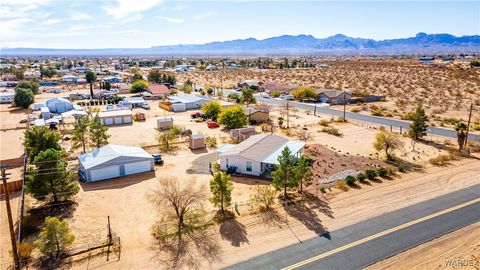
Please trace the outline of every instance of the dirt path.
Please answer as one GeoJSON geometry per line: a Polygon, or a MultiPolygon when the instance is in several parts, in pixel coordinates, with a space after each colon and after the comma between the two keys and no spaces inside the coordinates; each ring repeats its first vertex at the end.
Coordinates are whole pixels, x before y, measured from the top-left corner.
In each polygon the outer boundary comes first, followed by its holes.
{"type": "Polygon", "coordinates": [[[471,270],[480,268],[480,223],[476,223],[421,245],[402,253],[388,259],[384,260],[365,268],[367,270],[405,269],[431,270],[436,269],[454,269],[471,270]],[[468,266],[446,266],[447,260],[466,260],[468,266]],[[479,261],[474,262],[475,259],[479,261]]]}
{"type": "MultiPolygon", "coordinates": [[[[275,217],[255,216],[248,216],[239,218],[227,228],[217,229],[217,233],[214,237],[218,240],[221,252],[217,255],[222,259],[212,264],[204,263],[201,268],[208,268],[217,269],[316,236],[324,230],[334,230],[397,209],[410,205],[479,183],[480,161],[473,159],[467,159],[446,167],[429,168],[423,173],[414,173],[408,174],[394,180],[386,180],[382,183],[375,183],[370,186],[365,185],[360,189],[354,189],[347,192],[337,194],[329,203],[319,207],[308,205],[290,212],[287,216],[288,226],[284,223],[285,211],[279,211],[275,217]]],[[[151,224],[146,224],[153,210],[133,205],[124,205],[127,199],[121,199],[114,205],[105,205],[101,203],[101,198],[95,198],[99,209],[110,208],[109,212],[114,213],[118,210],[131,213],[132,220],[122,220],[120,235],[131,240],[125,243],[120,262],[112,261],[106,262],[104,257],[73,265],[73,269],[143,269],[164,268],[158,261],[162,256],[156,249],[149,230],[151,224]]],[[[144,194],[131,194],[131,196],[144,196],[144,194]]],[[[90,200],[85,199],[80,205],[90,200]]],[[[147,184],[143,182],[134,185],[147,184]]]]}

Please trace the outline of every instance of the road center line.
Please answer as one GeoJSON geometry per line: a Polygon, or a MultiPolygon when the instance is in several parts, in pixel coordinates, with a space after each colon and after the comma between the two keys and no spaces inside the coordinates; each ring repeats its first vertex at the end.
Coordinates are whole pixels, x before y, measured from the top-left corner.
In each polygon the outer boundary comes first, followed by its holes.
{"type": "Polygon", "coordinates": [[[287,267],[286,267],[281,270],[286,270],[295,269],[313,262],[348,249],[383,236],[394,232],[414,225],[419,223],[448,213],[479,202],[480,202],[480,198],[475,199],[438,212],[403,224],[375,234],[356,241],[329,251],[310,258],[287,267]]]}

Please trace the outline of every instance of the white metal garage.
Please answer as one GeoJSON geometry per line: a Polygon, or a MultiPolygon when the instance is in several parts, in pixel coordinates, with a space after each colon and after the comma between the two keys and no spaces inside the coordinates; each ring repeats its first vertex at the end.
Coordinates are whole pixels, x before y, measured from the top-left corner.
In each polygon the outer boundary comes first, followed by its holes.
{"type": "Polygon", "coordinates": [[[152,156],[143,149],[139,147],[113,145],[109,144],[109,145],[102,147],[78,157],[80,174],[86,182],[90,182],[114,178],[134,174],[146,172],[150,171],[154,171],[154,160],[152,156]]]}
{"type": "Polygon", "coordinates": [[[111,110],[109,111],[103,111],[98,113],[99,117],[103,120],[104,125],[113,125],[128,124],[132,123],[132,111],[130,110],[111,110]]]}
{"type": "Polygon", "coordinates": [[[125,173],[126,175],[139,173],[151,170],[151,162],[149,161],[140,161],[142,162],[138,162],[127,164],[125,164],[125,173]]]}
{"type": "Polygon", "coordinates": [[[109,166],[109,167],[94,169],[90,171],[90,177],[93,179],[97,180],[101,180],[113,178],[121,176],[120,173],[120,167],[118,166],[109,166]]]}

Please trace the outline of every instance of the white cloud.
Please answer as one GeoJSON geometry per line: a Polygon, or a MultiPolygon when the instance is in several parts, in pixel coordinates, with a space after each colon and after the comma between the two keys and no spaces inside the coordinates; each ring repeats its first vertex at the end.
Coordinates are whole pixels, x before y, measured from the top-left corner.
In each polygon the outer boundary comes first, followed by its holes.
{"type": "Polygon", "coordinates": [[[217,13],[213,11],[210,11],[206,12],[196,15],[195,18],[197,20],[204,19],[212,16],[216,14],[217,13]]]}
{"type": "Polygon", "coordinates": [[[56,19],[49,19],[45,21],[44,20],[44,24],[49,25],[57,24],[61,22],[62,22],[62,20],[56,19]]]}
{"type": "Polygon", "coordinates": [[[69,19],[72,20],[78,21],[81,20],[87,20],[92,18],[92,16],[86,13],[75,11],[68,11],[69,15],[69,19]]]}
{"type": "Polygon", "coordinates": [[[180,11],[184,10],[188,8],[188,6],[184,5],[177,5],[179,6],[175,6],[170,9],[172,11],[180,11]]]}
{"type": "Polygon", "coordinates": [[[116,0],[116,6],[103,6],[103,9],[110,15],[117,19],[124,19],[132,14],[139,13],[150,9],[156,6],[162,2],[162,0],[116,0]]]}
{"type": "Polygon", "coordinates": [[[71,25],[73,26],[69,27],[68,31],[73,32],[82,31],[91,29],[95,28],[95,27],[91,25],[77,24],[75,25],[71,25]]]}
{"type": "Polygon", "coordinates": [[[128,30],[123,30],[115,31],[112,33],[119,34],[130,34],[143,32],[143,30],[139,29],[130,29],[128,30]]]}
{"type": "Polygon", "coordinates": [[[161,16],[157,17],[158,19],[167,21],[167,22],[179,24],[177,23],[183,23],[184,21],[184,20],[180,18],[176,18],[161,16]]]}

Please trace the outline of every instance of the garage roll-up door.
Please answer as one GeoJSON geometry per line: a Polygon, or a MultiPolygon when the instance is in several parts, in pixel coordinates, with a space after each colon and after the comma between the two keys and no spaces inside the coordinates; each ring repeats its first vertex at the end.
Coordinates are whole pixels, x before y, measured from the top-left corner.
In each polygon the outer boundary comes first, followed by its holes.
{"type": "Polygon", "coordinates": [[[127,164],[125,164],[125,173],[126,175],[144,172],[149,171],[151,171],[151,161],[149,160],[146,161],[138,162],[127,164]]]}
{"type": "Polygon", "coordinates": [[[113,178],[121,176],[120,175],[120,167],[118,166],[110,166],[108,167],[96,169],[92,169],[90,172],[90,181],[95,181],[113,178]]]}
{"type": "Polygon", "coordinates": [[[132,121],[131,117],[130,116],[126,116],[126,118],[125,116],[123,122],[126,123],[131,123],[132,121]]]}
{"type": "Polygon", "coordinates": [[[114,123],[117,124],[122,124],[123,122],[123,118],[121,117],[115,117],[114,119],[114,123]]]}
{"type": "Polygon", "coordinates": [[[104,118],[104,125],[112,125],[113,123],[113,119],[111,118],[104,118]]]}

